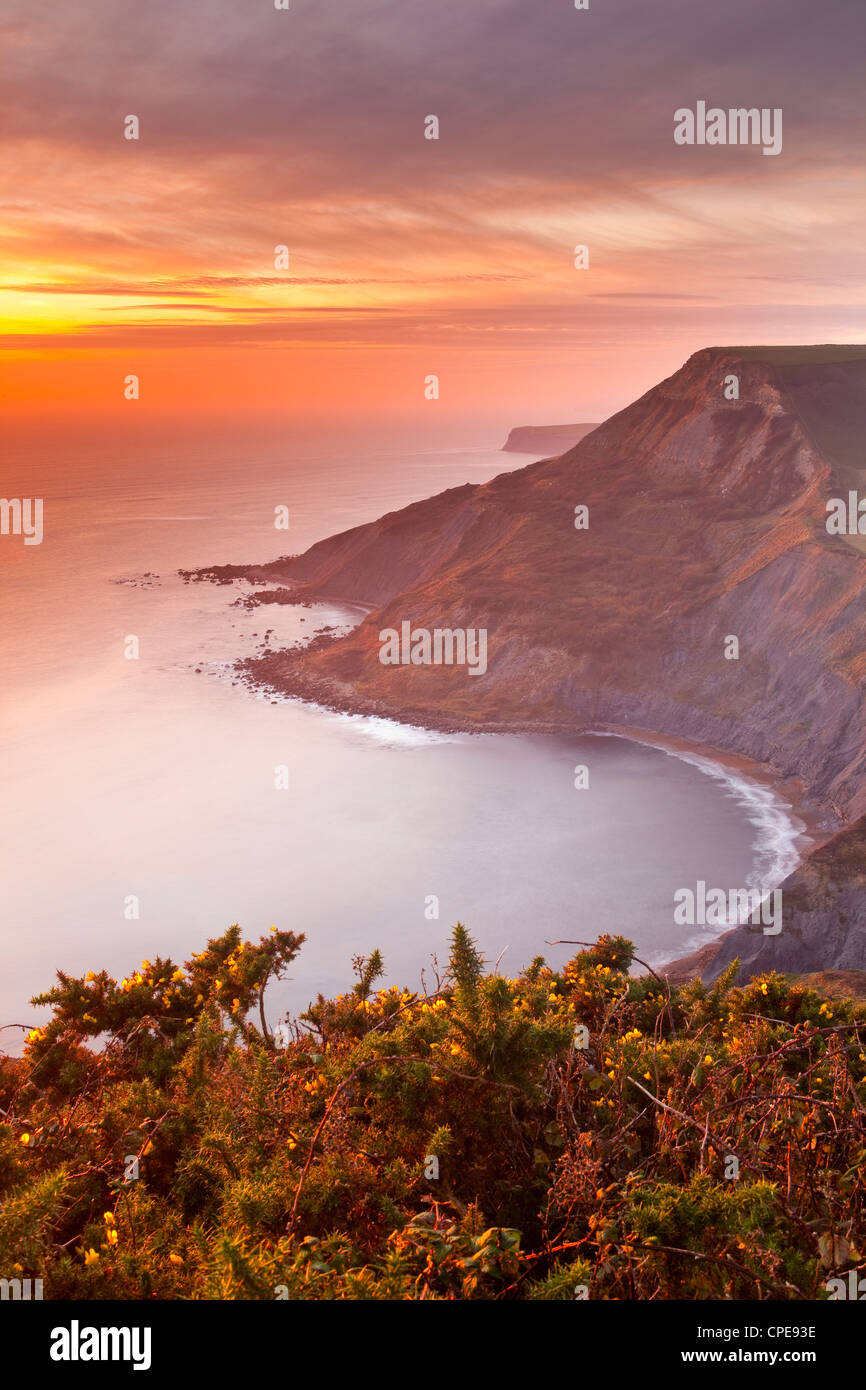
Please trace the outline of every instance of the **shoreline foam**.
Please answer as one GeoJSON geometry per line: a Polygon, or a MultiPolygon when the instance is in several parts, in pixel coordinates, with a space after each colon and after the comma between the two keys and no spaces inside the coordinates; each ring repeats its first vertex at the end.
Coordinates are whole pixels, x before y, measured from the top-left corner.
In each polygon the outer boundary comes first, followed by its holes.
{"type": "MultiPolygon", "coordinates": [[[[594,729],[564,721],[555,723],[527,721],[480,726],[461,721],[424,718],[421,712],[398,712],[353,708],[353,699],[341,704],[332,697],[321,700],[262,682],[244,664],[244,685],[277,696],[280,702],[298,702],[360,724],[368,723],[370,735],[389,743],[388,727],[430,736],[549,735],[572,737],[612,737],[649,747],[684,762],[722,784],[728,796],[735,800],[756,833],[752,843],[753,869],[742,887],[761,890],[763,896],[787,878],[832,831],[825,823],[827,812],[807,802],[802,788],[779,777],[773,769],[717,749],[660,736],[650,731],[621,728],[594,729]]],[[[729,923],[713,938],[690,936],[682,942],[683,955],[674,962],[680,965],[717,948],[738,923],[729,923]]],[[[650,959],[654,967],[664,970],[671,961],[663,960],[650,959]]]]}

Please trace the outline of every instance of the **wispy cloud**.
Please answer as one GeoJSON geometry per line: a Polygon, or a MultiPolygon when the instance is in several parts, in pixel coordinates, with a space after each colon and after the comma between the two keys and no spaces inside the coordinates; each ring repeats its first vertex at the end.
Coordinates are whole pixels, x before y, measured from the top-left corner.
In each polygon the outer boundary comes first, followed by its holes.
{"type": "Polygon", "coordinates": [[[719,6],[622,0],[579,13],[562,0],[354,0],[321,0],[283,12],[230,0],[95,1],[43,11],[26,0],[7,0],[0,112],[0,178],[12,194],[0,210],[0,305],[10,321],[4,349],[89,350],[127,331],[127,344],[269,345],[279,335],[331,334],[334,341],[379,344],[379,324],[396,343],[449,331],[471,342],[584,341],[576,315],[598,335],[640,326],[643,308],[657,312],[657,331],[673,340],[684,332],[680,307],[749,314],[759,299],[784,337],[820,307],[837,324],[862,294],[861,231],[865,216],[860,4],[849,0],[730,0],[719,6]],[[755,148],[682,148],[672,142],[673,111],[700,98],[711,103],[784,108],[784,153],[769,161],[755,148]],[[571,258],[576,243],[590,245],[591,272],[576,273],[571,258]],[[432,112],[442,122],[439,141],[424,140],[423,119],[432,112]],[[122,139],[127,114],[141,119],[141,141],[122,139]],[[290,246],[291,272],[274,271],[274,249],[290,246]]]}

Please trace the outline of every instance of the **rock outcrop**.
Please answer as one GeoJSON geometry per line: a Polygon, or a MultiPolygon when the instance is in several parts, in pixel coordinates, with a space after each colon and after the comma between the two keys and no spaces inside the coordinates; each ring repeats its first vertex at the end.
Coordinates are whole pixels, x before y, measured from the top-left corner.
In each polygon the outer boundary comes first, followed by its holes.
{"type": "Polygon", "coordinates": [[[713,982],[736,957],[740,962],[740,981],[771,970],[801,974],[828,970],[863,970],[866,965],[866,816],[845,829],[813,852],[782,884],[782,931],[776,935],[765,936],[759,926],[741,926],[726,934],[711,962],[700,972],[705,982],[713,982]]]}
{"type": "Polygon", "coordinates": [[[273,654],[258,673],[270,682],[335,703],[475,727],[547,723],[641,728],[744,755],[802,783],[847,819],[866,814],[866,604],[866,559],[856,538],[830,536],[825,527],[826,501],[845,490],[853,477],[849,433],[866,427],[866,349],[712,349],[694,354],[685,367],[561,455],[476,485],[455,488],[319,543],[273,568],[272,577],[376,608],[351,634],[323,650],[273,654]],[[407,620],[415,627],[487,628],[489,668],[479,679],[462,667],[381,665],[379,631],[407,620]],[[725,400],[722,385],[729,375],[739,376],[739,400],[725,400]],[[576,506],[589,508],[589,529],[575,529],[576,506]],[[731,636],[739,642],[739,659],[725,658],[731,636]]]}
{"type": "Polygon", "coordinates": [[[538,458],[555,456],[565,452],[576,444],[587,434],[598,426],[591,424],[568,424],[551,426],[525,426],[512,428],[502,450],[534,455],[538,458]]]}
{"type": "MultiPolygon", "coordinates": [[[[827,534],[826,502],[866,483],[866,348],[712,348],[697,353],[678,371],[560,455],[499,476],[488,483],[456,488],[319,543],[302,555],[250,573],[301,586],[304,595],[324,594],[369,604],[375,609],[350,635],[307,651],[275,652],[248,665],[255,677],[289,692],[335,706],[472,729],[542,727],[639,728],[750,758],[799,783],[842,824],[866,817],[866,537],[827,534]],[[474,677],[466,666],[382,665],[379,632],[407,621],[416,628],[486,628],[488,635],[488,671],[474,677]],[[588,508],[588,527],[576,526],[576,508],[588,508]]],[[[793,915],[781,936],[752,941],[750,959],[794,970],[866,966],[866,908],[857,906],[862,882],[844,841],[828,878],[826,851],[813,855],[784,890],[793,915]]],[[[739,931],[707,970],[711,974],[746,945],[739,931]]]]}

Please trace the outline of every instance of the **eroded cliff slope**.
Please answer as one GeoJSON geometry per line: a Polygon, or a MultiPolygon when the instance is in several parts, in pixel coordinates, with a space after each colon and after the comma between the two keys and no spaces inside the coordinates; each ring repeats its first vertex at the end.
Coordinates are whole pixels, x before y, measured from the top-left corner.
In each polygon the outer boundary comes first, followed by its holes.
{"type": "Polygon", "coordinates": [[[319,543],[301,556],[269,568],[268,577],[374,605],[375,610],[351,635],[314,651],[275,653],[250,665],[254,674],[272,685],[335,705],[475,728],[544,723],[590,727],[638,727],[710,745],[771,765],[848,819],[866,814],[866,713],[862,692],[866,672],[865,539],[828,535],[825,504],[864,478],[857,448],[866,435],[866,348],[709,348],[561,456],[498,477],[484,485],[456,488],[319,543]],[[416,628],[486,628],[489,669],[476,677],[464,666],[382,665],[379,632],[405,622],[416,628]],[[589,508],[588,529],[575,529],[577,506],[589,508]],[[725,381],[738,377],[739,399],[726,399],[725,381]],[[739,659],[725,659],[731,636],[738,638],[739,659]]]}

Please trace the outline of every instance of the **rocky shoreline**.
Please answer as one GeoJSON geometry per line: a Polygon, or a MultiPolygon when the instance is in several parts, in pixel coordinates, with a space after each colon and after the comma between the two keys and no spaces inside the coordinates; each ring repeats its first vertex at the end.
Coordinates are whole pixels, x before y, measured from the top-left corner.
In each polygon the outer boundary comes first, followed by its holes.
{"type": "MultiPolygon", "coordinates": [[[[444,733],[580,736],[603,734],[617,736],[668,751],[675,755],[696,755],[771,789],[789,805],[792,815],[803,824],[801,847],[804,858],[829,840],[841,826],[834,809],[814,800],[800,781],[784,777],[779,770],[730,751],[660,734],[656,731],[622,726],[592,727],[567,720],[495,720],[438,716],[428,708],[394,709],[389,702],[360,697],[348,687],[338,693],[330,681],[320,681],[298,670],[294,680],[286,677],[283,653],[276,652],[239,661],[235,667],[248,687],[350,716],[381,718],[413,727],[444,733]]],[[[730,929],[697,950],[659,968],[675,985],[703,975],[716,977],[725,962],[726,944],[737,935],[737,929],[730,929]]],[[[302,650],[320,649],[339,639],[329,635],[311,639],[302,650]]],[[[326,597],[304,591],[295,601],[310,605],[326,597]]]]}
{"type": "MultiPolygon", "coordinates": [[[[439,714],[428,707],[395,708],[390,702],[357,695],[349,686],[340,691],[331,680],[321,680],[299,669],[292,678],[285,673],[285,654],[279,651],[237,661],[236,668],[249,683],[288,699],[296,699],[338,713],[383,719],[436,732],[480,734],[531,734],[581,736],[597,733],[622,737],[674,753],[698,755],[771,788],[789,802],[796,817],[803,821],[811,843],[822,843],[843,825],[834,808],[812,797],[801,781],[784,775],[779,769],[717,746],[692,742],[653,730],[622,725],[566,720],[518,719],[500,720],[439,714]]],[[[305,643],[303,651],[319,650],[340,639],[331,635],[305,643]]],[[[350,602],[327,595],[330,602],[350,602]]],[[[315,603],[315,597],[303,601],[315,603]]]]}
{"type": "Polygon", "coordinates": [[[713,348],[695,354],[682,369],[559,456],[504,473],[485,484],[453,488],[266,565],[215,567],[206,577],[280,586],[284,592],[254,602],[293,602],[340,597],[367,610],[351,633],[241,662],[242,676],[281,694],[345,713],[374,716],[452,733],[619,733],[685,755],[696,753],[781,790],[811,833],[810,854],[782,884],[787,915],[782,936],[756,936],[743,926],[694,966],[708,980],[733,950],[744,971],[866,968],[866,754],[866,605],[866,557],[856,538],[830,536],[824,524],[827,500],[866,479],[859,453],[866,428],[866,348],[713,348]],[[408,621],[417,628],[483,629],[489,635],[490,661],[482,681],[458,665],[380,664],[379,631],[408,621]],[[736,400],[724,398],[720,384],[733,375],[740,385],[736,400]],[[733,661],[724,649],[731,639],[738,645],[733,661]],[[593,520],[578,528],[578,510],[593,520]]]}

